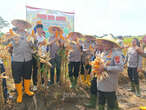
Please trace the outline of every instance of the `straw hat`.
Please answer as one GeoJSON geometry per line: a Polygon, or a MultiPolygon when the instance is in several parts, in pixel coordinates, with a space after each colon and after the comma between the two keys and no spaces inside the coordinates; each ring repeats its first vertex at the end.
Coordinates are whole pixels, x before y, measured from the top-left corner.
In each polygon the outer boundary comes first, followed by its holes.
{"type": "Polygon", "coordinates": [[[97,38],[97,42],[100,41],[98,42],[104,41],[108,41],[114,44],[118,47],[120,47],[120,46],[116,39],[115,39],[110,35],[106,35],[108,36],[105,36],[101,38],[97,38]]]}
{"type": "Polygon", "coordinates": [[[42,21],[40,20],[35,23],[37,24],[42,24],[42,21]]]}
{"type": "Polygon", "coordinates": [[[19,28],[20,25],[18,24],[23,24],[25,29],[28,29],[32,27],[32,25],[28,22],[24,20],[17,19],[13,19],[15,20],[11,20],[13,21],[11,22],[14,26],[19,28]]]}
{"type": "Polygon", "coordinates": [[[79,38],[82,38],[83,36],[81,33],[77,32],[71,32],[69,33],[67,38],[69,38],[73,36],[74,35],[75,35],[79,38]]]}
{"type": "Polygon", "coordinates": [[[55,33],[53,32],[57,31],[61,33],[63,33],[63,31],[60,27],[56,26],[50,26],[48,29],[48,31],[51,33],[55,33]]]}
{"type": "Polygon", "coordinates": [[[95,41],[96,39],[94,36],[88,35],[83,36],[86,37],[84,38],[90,40],[95,41]]]}

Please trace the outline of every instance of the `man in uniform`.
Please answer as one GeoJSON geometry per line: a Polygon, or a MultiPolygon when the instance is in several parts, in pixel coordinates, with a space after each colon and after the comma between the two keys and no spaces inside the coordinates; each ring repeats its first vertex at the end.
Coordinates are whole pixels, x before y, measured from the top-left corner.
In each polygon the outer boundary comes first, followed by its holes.
{"type": "Polygon", "coordinates": [[[104,61],[104,65],[102,65],[99,71],[101,72],[99,73],[106,72],[107,72],[109,76],[106,78],[102,80],[97,80],[97,87],[99,94],[98,100],[99,105],[99,109],[97,110],[105,110],[105,104],[107,101],[107,109],[110,110],[116,110],[118,109],[117,102],[116,92],[118,85],[118,77],[121,71],[122,73],[123,69],[123,65],[122,52],[118,49],[113,48],[116,47],[120,47],[117,42],[116,42],[112,36],[106,36],[101,39],[104,45],[104,50],[103,55],[102,57],[104,61]]]}
{"type": "MultiPolygon", "coordinates": [[[[5,45],[9,45],[7,44],[12,43],[13,48],[12,57],[13,55],[12,68],[12,73],[14,80],[17,93],[17,103],[22,103],[23,94],[22,89],[22,79],[24,79],[24,91],[28,96],[32,96],[35,94],[31,91],[30,90],[31,79],[32,63],[32,49],[34,46],[34,44],[32,42],[32,41],[27,40],[28,35],[30,35],[24,30],[31,28],[31,24],[23,20],[20,20],[16,19],[12,21],[12,23],[17,29],[17,31],[16,32],[18,36],[12,36],[14,37],[5,42],[2,43],[5,45]]],[[[35,41],[34,43],[37,43],[36,42],[36,40],[35,36],[33,36],[35,41]]]]}

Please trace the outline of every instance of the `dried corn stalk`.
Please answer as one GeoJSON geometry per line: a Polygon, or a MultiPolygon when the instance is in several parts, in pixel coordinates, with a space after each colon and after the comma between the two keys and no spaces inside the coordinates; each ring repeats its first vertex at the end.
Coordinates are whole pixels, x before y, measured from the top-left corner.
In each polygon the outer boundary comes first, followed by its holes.
{"type": "MultiPolygon", "coordinates": [[[[2,80],[2,76],[0,74],[0,109],[3,109],[4,100],[3,93],[2,80]]],[[[0,49],[0,58],[4,58],[4,55],[2,53],[3,51],[1,50],[3,50],[1,46],[0,49]]],[[[1,73],[1,69],[0,71],[1,73]]]]}
{"type": "Polygon", "coordinates": [[[37,75],[38,80],[37,85],[40,91],[41,89],[42,91],[42,77],[44,78],[45,88],[46,90],[47,86],[48,80],[47,72],[47,70],[48,72],[51,67],[52,66],[49,61],[50,60],[49,53],[45,53],[44,55],[44,53],[42,54],[41,48],[38,48],[38,50],[34,57],[37,59],[38,73],[38,77],[37,75]],[[42,69],[40,64],[43,63],[44,64],[43,71],[41,71],[42,69]],[[42,72],[42,76],[41,75],[42,72]]]}
{"type": "Polygon", "coordinates": [[[3,108],[4,100],[3,93],[2,82],[2,78],[0,78],[0,109],[2,110],[3,108]]]}
{"type": "Polygon", "coordinates": [[[60,79],[61,77],[61,83],[64,83],[64,81],[66,85],[67,76],[68,64],[68,59],[69,51],[71,50],[70,46],[65,45],[64,47],[60,48],[60,51],[59,49],[58,53],[61,57],[61,72],[60,75],[61,73],[60,77],[61,75],[60,79]],[[65,46],[66,46],[66,47],[65,48],[65,46]]]}

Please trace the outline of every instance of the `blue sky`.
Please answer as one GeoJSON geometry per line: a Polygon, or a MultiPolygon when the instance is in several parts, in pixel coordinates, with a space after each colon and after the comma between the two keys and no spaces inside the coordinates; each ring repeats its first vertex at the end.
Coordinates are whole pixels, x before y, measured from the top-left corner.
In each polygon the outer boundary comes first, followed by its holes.
{"type": "Polygon", "coordinates": [[[66,11],[71,11],[75,12],[75,30],[84,34],[101,35],[111,33],[115,35],[139,35],[146,34],[146,0],[1,0],[0,12],[0,16],[9,21],[9,22],[13,19],[17,18],[21,19],[25,19],[25,6],[26,4],[32,6],[42,8],[59,10],[66,11]]]}

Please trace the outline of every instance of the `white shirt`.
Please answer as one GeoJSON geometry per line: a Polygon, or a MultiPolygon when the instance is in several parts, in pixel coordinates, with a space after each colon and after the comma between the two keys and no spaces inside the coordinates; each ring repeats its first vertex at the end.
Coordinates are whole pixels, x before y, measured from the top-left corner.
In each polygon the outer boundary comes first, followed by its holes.
{"type": "MultiPolygon", "coordinates": [[[[37,38],[38,44],[41,42],[42,42],[46,39],[45,38],[44,36],[37,36],[37,38]]],[[[45,46],[41,46],[41,49],[43,53],[45,53],[47,49],[47,47],[45,46]]],[[[38,45],[38,46],[39,46],[40,45],[38,45]]]]}

